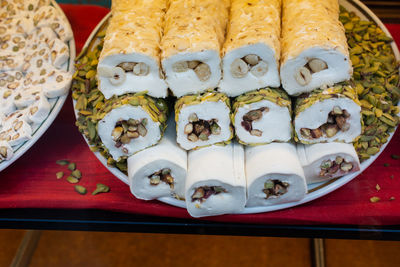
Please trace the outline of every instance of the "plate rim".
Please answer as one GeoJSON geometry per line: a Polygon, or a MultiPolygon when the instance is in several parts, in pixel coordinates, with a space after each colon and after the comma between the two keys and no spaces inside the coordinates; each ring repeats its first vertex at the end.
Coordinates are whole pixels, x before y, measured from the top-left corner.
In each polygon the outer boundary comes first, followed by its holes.
{"type": "MultiPolygon", "coordinates": [[[[13,156],[10,160],[6,160],[0,163],[0,172],[2,171],[11,165],[29,150],[42,136],[52,124],[58,115],[62,108],[68,96],[70,89],[66,94],[55,98],[49,98],[51,99],[55,99],[55,102],[46,118],[32,134],[32,138],[26,141],[15,150],[13,156]]],[[[76,49],[74,35],[71,40],[68,41],[69,51],[69,59],[67,69],[69,73],[73,74],[75,70],[74,63],[75,63],[76,49]]],[[[62,15],[71,31],[73,30],[68,19],[64,12],[55,0],[50,0],[50,2],[62,15]]]]}
{"type": "MultiPolygon", "coordinates": [[[[305,197],[299,201],[267,206],[247,207],[237,214],[250,214],[263,213],[285,209],[301,205],[322,197],[338,189],[348,183],[359,175],[369,167],[379,156],[390,142],[397,129],[397,127],[390,135],[387,142],[382,145],[379,152],[365,161],[361,163],[359,171],[334,179],[324,182],[316,183],[307,185],[308,191],[305,197]]],[[[372,20],[384,31],[387,36],[393,37],[380,19],[364,4],[358,0],[339,0],[339,4],[347,7],[352,6],[352,11],[356,11],[357,14],[367,18],[368,20],[372,20]]],[[[130,187],[129,183],[128,176],[116,168],[107,166],[107,160],[98,152],[91,151],[101,163],[115,176],[130,187]]],[[[92,40],[104,23],[111,15],[110,11],[94,28],[83,46],[82,51],[88,48],[92,40]]],[[[185,201],[176,199],[171,197],[162,197],[157,199],[162,202],[180,208],[186,208],[185,201]]],[[[396,60],[400,61],[400,53],[395,40],[391,44],[396,60]]],[[[73,100],[73,108],[77,120],[78,114],[75,108],[75,100],[73,100]]],[[[82,135],[89,148],[91,147],[85,135],[83,133],[82,135]]]]}

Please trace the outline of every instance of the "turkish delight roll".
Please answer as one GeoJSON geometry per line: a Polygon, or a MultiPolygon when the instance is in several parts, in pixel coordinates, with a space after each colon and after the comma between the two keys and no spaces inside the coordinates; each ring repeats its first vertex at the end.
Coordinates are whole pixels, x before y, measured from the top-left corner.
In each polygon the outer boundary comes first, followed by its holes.
{"type": "Polygon", "coordinates": [[[338,143],[332,142],[334,143],[324,143],[309,145],[297,144],[297,152],[300,162],[303,167],[307,184],[324,181],[358,171],[360,170],[360,163],[356,152],[352,144],[338,143]]]}
{"type": "Polygon", "coordinates": [[[246,206],[252,207],[255,206],[265,206],[290,202],[298,201],[304,198],[307,192],[307,186],[303,170],[296,153],[296,145],[289,143],[270,143],[272,144],[245,148],[245,167],[247,182],[247,194],[248,198],[246,206]]]}
{"type": "Polygon", "coordinates": [[[185,96],[177,100],[175,104],[175,119],[177,126],[177,143],[184,149],[188,150],[206,146],[217,143],[226,142],[230,140],[233,136],[233,130],[230,123],[230,100],[225,94],[214,92],[208,92],[203,94],[185,96]]]}
{"type": "Polygon", "coordinates": [[[243,210],[246,202],[246,182],[244,168],[244,150],[241,144],[231,143],[225,146],[217,145],[190,151],[188,157],[188,174],[186,183],[185,198],[188,211],[191,216],[196,217],[218,215],[230,213],[237,213],[243,210]]]}
{"type": "Polygon", "coordinates": [[[282,85],[289,95],[298,95],[304,92],[308,92],[326,85],[330,86],[338,82],[349,80],[352,74],[352,69],[344,27],[339,20],[339,5],[337,0],[283,0],[282,15],[282,37],[281,42],[282,48],[280,74],[282,85]]]}
{"type": "Polygon", "coordinates": [[[268,86],[275,87],[280,87],[279,67],[280,51],[280,29],[281,0],[260,0],[251,2],[242,0],[234,0],[231,4],[230,20],[227,29],[227,36],[223,47],[222,72],[223,77],[219,85],[219,90],[225,93],[229,96],[237,96],[243,93],[268,86]]]}
{"type": "Polygon", "coordinates": [[[12,148],[8,142],[3,140],[0,140],[0,162],[4,161],[9,160],[11,159],[13,155],[13,151],[12,148]]]}
{"type": "Polygon", "coordinates": [[[141,151],[129,157],[127,162],[128,166],[128,175],[131,193],[137,198],[147,200],[168,196],[174,196],[180,199],[184,198],[187,167],[187,152],[181,148],[176,143],[176,136],[175,123],[172,115],[168,121],[168,125],[162,140],[156,145],[141,151]]]}
{"type": "Polygon", "coordinates": [[[99,111],[96,116],[98,120],[97,129],[98,134],[103,144],[109,151],[114,160],[119,161],[122,157],[126,158],[141,150],[156,144],[159,142],[165,129],[167,109],[166,103],[161,99],[156,100],[150,97],[143,95],[126,95],[121,97],[115,97],[106,102],[104,106],[99,111]]]}
{"type": "Polygon", "coordinates": [[[232,122],[235,129],[236,136],[239,142],[248,145],[255,145],[269,143],[275,141],[285,142],[290,140],[292,136],[291,111],[291,100],[283,90],[266,88],[256,91],[248,92],[236,98],[233,104],[232,122]]]}
{"type": "Polygon", "coordinates": [[[113,1],[112,10],[113,15],[107,29],[103,48],[101,52],[97,69],[97,76],[100,90],[107,99],[115,95],[121,95],[134,92],[139,92],[147,90],[147,94],[154,97],[167,97],[167,86],[160,71],[160,42],[162,31],[162,26],[166,5],[166,0],[160,0],[153,1],[139,0],[132,1],[120,0],[113,1]]]}
{"type": "Polygon", "coordinates": [[[165,23],[164,34],[162,42],[162,64],[164,72],[166,76],[166,81],[173,94],[178,97],[189,94],[199,93],[217,87],[221,77],[220,62],[220,50],[224,41],[226,22],[228,17],[229,1],[225,0],[216,1],[214,0],[171,0],[166,14],[165,23]]]}
{"type": "Polygon", "coordinates": [[[361,134],[361,108],[355,91],[351,86],[345,85],[337,85],[337,86],[322,90],[318,90],[310,94],[306,94],[297,98],[294,110],[295,118],[294,116],[295,137],[296,141],[307,144],[338,141],[348,143],[353,142],[355,138],[361,134]]]}

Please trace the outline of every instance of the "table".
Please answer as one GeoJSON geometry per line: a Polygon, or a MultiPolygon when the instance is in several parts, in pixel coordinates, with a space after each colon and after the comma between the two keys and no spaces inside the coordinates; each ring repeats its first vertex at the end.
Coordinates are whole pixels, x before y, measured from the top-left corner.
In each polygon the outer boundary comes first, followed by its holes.
{"type": "MultiPolygon", "coordinates": [[[[400,160],[392,159],[391,154],[400,154],[400,135],[398,131],[384,152],[365,172],[343,187],[317,200],[297,207],[270,213],[242,215],[228,215],[197,219],[191,218],[185,210],[156,201],[142,201],[134,198],[129,191],[129,187],[112,175],[95,157],[74,125],[75,119],[70,96],[54,123],[33,147],[18,160],[0,174],[2,185],[0,189],[0,228],[58,229],[112,231],[125,231],[247,235],[306,237],[384,239],[400,240],[400,160]],[[97,183],[103,183],[110,186],[112,192],[94,196],[90,194],[80,195],[74,191],[74,186],[64,179],[56,180],[55,173],[63,169],[54,162],[60,159],[67,159],[76,163],[82,174],[81,184],[91,192],[97,183]],[[374,203],[369,202],[372,196],[380,197],[381,201],[374,203]],[[378,183],[380,187],[379,193],[375,188],[378,183]],[[397,199],[390,200],[391,196],[397,199]]],[[[62,7],[70,21],[74,32],[78,53],[94,26],[108,13],[108,9],[99,6],[62,4],[62,7]]],[[[396,40],[400,44],[400,24],[387,24],[396,40]]]]}

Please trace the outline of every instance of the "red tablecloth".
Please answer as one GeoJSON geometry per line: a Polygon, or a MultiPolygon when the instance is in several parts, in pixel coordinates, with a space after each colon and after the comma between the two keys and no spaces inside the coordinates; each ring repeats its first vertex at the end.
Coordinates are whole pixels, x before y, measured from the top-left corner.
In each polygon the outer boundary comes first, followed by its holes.
{"type": "MultiPolygon", "coordinates": [[[[53,124],[34,146],[23,156],[0,174],[0,208],[46,208],[69,209],[102,209],[130,213],[134,213],[182,218],[190,218],[185,209],[170,206],[157,201],[139,201],[130,194],[128,186],[112,175],[95,157],[89,149],[81,135],[74,124],[75,120],[70,96],[53,124]],[[111,189],[110,193],[93,196],[89,193],[83,196],[76,193],[73,185],[68,183],[65,179],[57,180],[54,174],[62,169],[54,163],[58,159],[68,159],[76,163],[83,174],[80,184],[86,187],[91,192],[99,182],[109,185],[111,189]]],[[[362,174],[343,187],[319,199],[304,205],[284,210],[261,214],[239,215],[229,215],[206,218],[207,220],[269,224],[350,224],[371,225],[400,224],[400,160],[394,160],[389,156],[393,153],[400,154],[400,135],[398,130],[394,137],[386,149],[376,161],[362,174]],[[371,196],[379,196],[381,201],[377,203],[370,203],[371,196]],[[378,192],[375,187],[378,183],[382,189],[378,192]],[[396,197],[391,202],[389,197],[396,197]],[[384,162],[391,165],[385,167],[384,162]]],[[[75,35],[76,45],[79,52],[90,32],[109,10],[96,6],[68,5],[61,5],[71,23],[75,35]]],[[[387,25],[396,40],[400,43],[400,25],[387,25]]]]}

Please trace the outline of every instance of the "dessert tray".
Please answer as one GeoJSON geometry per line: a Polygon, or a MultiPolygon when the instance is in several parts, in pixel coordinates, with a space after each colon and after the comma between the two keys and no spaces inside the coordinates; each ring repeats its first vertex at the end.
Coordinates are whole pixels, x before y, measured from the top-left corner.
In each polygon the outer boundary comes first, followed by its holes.
{"type": "MultiPolygon", "coordinates": [[[[339,188],[349,182],[356,177],[362,172],[368,168],[386,147],[394,133],[392,131],[386,143],[382,145],[380,151],[361,163],[360,170],[356,172],[325,182],[316,183],[308,185],[308,192],[305,197],[300,201],[282,204],[259,207],[246,207],[241,213],[243,214],[267,212],[289,208],[306,203],[323,196],[339,188]]],[[[339,4],[345,8],[348,12],[353,12],[363,20],[372,21],[378,25],[387,36],[392,37],[384,25],[374,13],[358,0],[339,0],[339,4]]],[[[111,14],[109,13],[95,28],[86,42],[82,54],[95,44],[98,34],[104,32],[104,28],[111,14]]],[[[95,155],[99,160],[112,174],[125,183],[128,184],[128,176],[117,168],[108,166],[106,158],[102,156],[100,152],[94,152],[95,155]]],[[[186,208],[185,202],[172,197],[164,197],[157,199],[160,201],[177,207],[186,208]]],[[[397,61],[400,61],[400,53],[394,41],[391,45],[393,52],[397,61]]],[[[75,114],[78,120],[78,110],[75,108],[75,114]]],[[[84,134],[83,136],[90,147],[89,142],[86,136],[84,134]]],[[[77,102],[74,98],[74,108],[77,102]]],[[[61,99],[62,103],[66,99],[61,99]]]]}
{"type": "MultiPolygon", "coordinates": [[[[9,160],[5,160],[0,163],[0,171],[5,169],[20,157],[33,146],[36,142],[46,131],[51,125],[54,120],[57,116],[61,109],[68,95],[68,91],[63,94],[59,96],[55,97],[50,97],[47,99],[50,105],[50,110],[49,114],[45,118],[45,119],[38,123],[34,123],[32,126],[32,133],[30,139],[22,143],[12,147],[13,151],[13,156],[9,160]]],[[[73,35],[65,44],[67,45],[69,52],[68,59],[63,59],[66,61],[60,66],[60,70],[65,71],[70,77],[74,71],[75,47],[75,41],[73,35]]],[[[62,21],[63,26],[66,27],[66,32],[72,33],[72,30],[67,18],[57,3],[53,0],[49,1],[50,5],[63,17],[57,19],[62,21]]],[[[45,82],[43,88],[47,87],[45,82]]]]}

